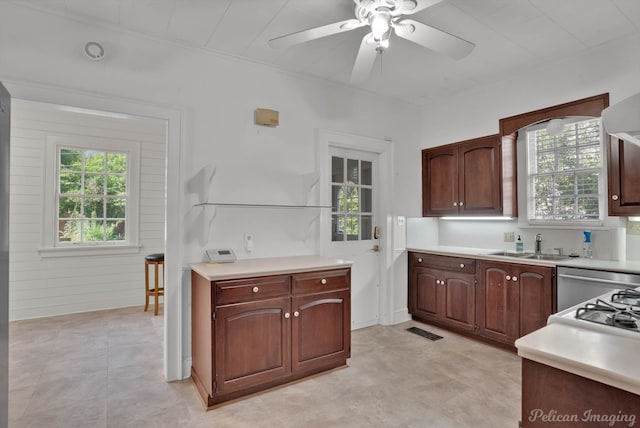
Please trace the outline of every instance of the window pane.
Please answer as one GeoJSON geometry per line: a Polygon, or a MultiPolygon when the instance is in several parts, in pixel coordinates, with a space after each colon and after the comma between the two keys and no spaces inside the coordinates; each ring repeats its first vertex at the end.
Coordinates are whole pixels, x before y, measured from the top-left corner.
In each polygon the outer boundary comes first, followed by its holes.
{"type": "Polygon", "coordinates": [[[574,169],[577,167],[577,155],[575,149],[569,149],[567,150],[559,150],[557,153],[558,157],[557,168],[558,171],[574,169]]]}
{"type": "Polygon", "coordinates": [[[553,198],[535,198],[534,203],[534,217],[537,219],[545,219],[550,217],[553,212],[553,198]]]}
{"type": "Polygon", "coordinates": [[[359,206],[358,187],[347,187],[347,195],[346,202],[347,212],[359,212],[359,206]]]}
{"type": "Polygon", "coordinates": [[[345,207],[344,206],[344,195],[343,186],[332,186],[332,210],[335,212],[344,212],[345,207]]]}
{"type": "Polygon", "coordinates": [[[106,220],[106,241],[113,241],[124,240],[125,234],[125,220],[106,220]]]}
{"type": "Polygon", "coordinates": [[[332,157],[332,182],[337,183],[344,183],[344,159],[339,157],[332,157]]]}
{"type": "Polygon", "coordinates": [[[114,219],[120,218],[124,219],[126,210],[126,200],[123,198],[108,198],[106,202],[107,204],[107,213],[106,217],[114,219]]]}
{"type": "Polygon", "coordinates": [[[575,178],[574,174],[560,174],[555,177],[556,185],[556,190],[555,194],[561,196],[575,195],[575,178]]]}
{"type": "Polygon", "coordinates": [[[358,184],[359,182],[359,160],[349,159],[347,161],[347,179],[350,183],[354,184],[358,184]]]}
{"type": "Polygon", "coordinates": [[[568,198],[559,198],[557,201],[557,205],[556,210],[557,214],[556,219],[561,220],[569,220],[574,218],[576,200],[572,197],[568,198]]]}
{"type": "Polygon", "coordinates": [[[366,213],[372,212],[372,189],[365,188],[361,188],[361,212],[368,212],[366,213]]]}
{"type": "Polygon", "coordinates": [[[554,194],[553,180],[553,176],[533,176],[534,194],[537,196],[550,196],[554,194]]]}
{"type": "Polygon", "coordinates": [[[105,241],[105,226],[104,221],[98,221],[86,220],[82,222],[83,232],[83,241],[105,241]]]}
{"type": "Polygon", "coordinates": [[[346,221],[346,226],[347,240],[350,241],[358,240],[359,236],[359,216],[350,215],[352,216],[347,216],[346,221]]]}
{"type": "Polygon", "coordinates": [[[104,195],[104,174],[86,174],[84,178],[84,195],[104,195]]]}
{"type": "Polygon", "coordinates": [[[124,153],[107,153],[107,168],[109,173],[125,173],[127,170],[127,155],[124,153]]]}
{"type": "Polygon", "coordinates": [[[599,218],[599,202],[597,197],[582,197],[578,199],[578,214],[579,218],[594,219],[599,218]]]}
{"type": "Polygon", "coordinates": [[[84,152],[85,156],[85,171],[92,172],[104,172],[105,168],[105,153],[97,151],[88,150],[84,152]]]}
{"type": "Polygon", "coordinates": [[[332,215],[332,241],[344,241],[344,227],[345,229],[344,220],[344,216],[332,215]]]}
{"type": "Polygon", "coordinates": [[[62,220],[58,222],[58,242],[80,242],[81,236],[80,232],[80,228],[81,222],[78,220],[62,220]]]}
{"type": "Polygon", "coordinates": [[[58,216],[60,219],[67,218],[80,218],[81,214],[81,198],[73,197],[59,197],[59,205],[58,216]]]}
{"type": "Polygon", "coordinates": [[[537,168],[536,173],[544,173],[553,172],[555,169],[555,156],[553,152],[544,152],[542,153],[538,153],[537,158],[537,168]]]}
{"type": "Polygon", "coordinates": [[[126,188],[126,176],[122,176],[108,175],[107,178],[107,195],[122,195],[126,194],[127,189],[126,188]]]}
{"type": "Polygon", "coordinates": [[[367,185],[372,185],[372,162],[366,161],[361,161],[361,173],[362,183],[360,184],[367,185]]]}
{"type": "Polygon", "coordinates": [[[578,155],[580,160],[579,165],[580,168],[599,168],[601,164],[601,155],[599,146],[587,146],[579,148],[578,155]]]}
{"type": "Polygon", "coordinates": [[[60,149],[60,172],[69,171],[78,171],[78,172],[82,170],[82,151],[78,150],[66,149],[60,149]]]}
{"type": "Polygon", "coordinates": [[[372,216],[368,215],[365,215],[361,216],[361,239],[364,240],[371,240],[372,238],[372,216]]]}
{"type": "Polygon", "coordinates": [[[82,180],[82,174],[78,173],[61,173],[59,181],[60,190],[59,190],[61,194],[74,194],[78,195],[81,194],[82,188],[81,182],[82,180]]]}
{"type": "Polygon", "coordinates": [[[598,174],[594,172],[590,173],[578,174],[576,178],[577,180],[577,194],[585,194],[598,195],[599,190],[598,187],[599,184],[598,179],[598,174]]]}
{"type": "Polygon", "coordinates": [[[104,199],[100,198],[86,198],[84,205],[84,218],[104,218],[104,199]]]}

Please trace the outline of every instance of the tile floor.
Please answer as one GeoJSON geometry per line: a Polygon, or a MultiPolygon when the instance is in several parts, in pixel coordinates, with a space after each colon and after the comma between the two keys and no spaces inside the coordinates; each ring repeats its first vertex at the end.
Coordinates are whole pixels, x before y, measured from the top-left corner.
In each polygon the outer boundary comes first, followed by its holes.
{"type": "Polygon", "coordinates": [[[389,327],[376,326],[354,331],[352,337],[352,355],[348,367],[225,405],[208,412],[204,410],[189,380],[166,383],[162,377],[163,318],[137,308],[121,309],[14,322],[10,324],[10,427],[66,428],[79,427],[307,427],[517,427],[520,413],[520,360],[513,354],[427,325],[411,322],[389,327]],[[415,325],[441,335],[443,339],[434,342],[404,330],[415,325]]]}

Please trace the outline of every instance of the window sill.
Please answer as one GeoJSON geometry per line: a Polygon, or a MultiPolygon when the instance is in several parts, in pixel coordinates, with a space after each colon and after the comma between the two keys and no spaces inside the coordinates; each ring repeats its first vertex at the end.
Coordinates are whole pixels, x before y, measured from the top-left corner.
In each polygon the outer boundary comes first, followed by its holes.
{"type": "Polygon", "coordinates": [[[111,255],[130,254],[135,254],[140,253],[140,245],[98,245],[94,246],[86,246],[60,247],[42,248],[38,249],[39,256],[43,258],[66,257],[91,256],[111,255]]]}

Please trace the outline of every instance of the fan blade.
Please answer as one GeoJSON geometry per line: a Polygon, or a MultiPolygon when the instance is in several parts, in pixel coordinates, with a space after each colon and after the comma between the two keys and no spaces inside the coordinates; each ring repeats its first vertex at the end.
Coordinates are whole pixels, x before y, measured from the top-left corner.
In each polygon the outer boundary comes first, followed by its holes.
{"type": "Polygon", "coordinates": [[[367,22],[363,23],[356,19],[347,20],[309,29],[275,38],[268,41],[269,46],[273,48],[284,48],[323,37],[355,29],[367,25],[367,22]]]}
{"type": "Polygon", "coordinates": [[[439,3],[444,0],[405,0],[400,7],[396,9],[396,15],[408,15],[413,14],[432,6],[439,3]]]}
{"type": "Polygon", "coordinates": [[[475,44],[435,28],[411,19],[405,19],[393,25],[398,36],[406,39],[429,49],[446,55],[455,59],[460,59],[468,55],[474,49],[475,44]]]}
{"type": "Polygon", "coordinates": [[[376,46],[371,33],[369,33],[363,37],[355,63],[352,72],[350,81],[352,84],[365,82],[369,76],[374,65],[377,54],[376,46]]]}

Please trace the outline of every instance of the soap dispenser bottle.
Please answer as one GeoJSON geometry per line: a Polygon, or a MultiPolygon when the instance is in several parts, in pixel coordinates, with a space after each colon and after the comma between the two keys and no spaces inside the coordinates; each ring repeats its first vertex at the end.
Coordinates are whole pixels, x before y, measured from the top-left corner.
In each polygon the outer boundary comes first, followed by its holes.
{"type": "Polygon", "coordinates": [[[524,250],[523,246],[523,242],[520,235],[518,235],[515,245],[515,251],[519,253],[522,253],[524,250]]]}
{"type": "Polygon", "coordinates": [[[586,258],[592,258],[593,254],[592,252],[591,231],[584,231],[584,239],[582,247],[582,256],[586,258]]]}

